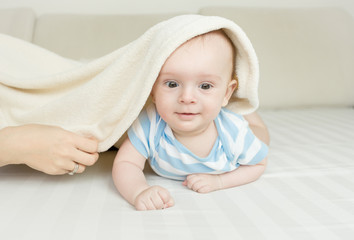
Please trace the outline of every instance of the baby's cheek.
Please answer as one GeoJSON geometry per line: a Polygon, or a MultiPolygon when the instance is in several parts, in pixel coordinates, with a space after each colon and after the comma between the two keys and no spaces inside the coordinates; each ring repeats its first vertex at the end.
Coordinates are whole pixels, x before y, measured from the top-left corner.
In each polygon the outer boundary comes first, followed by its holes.
{"type": "Polygon", "coordinates": [[[170,122],[170,120],[171,120],[173,116],[172,115],[173,112],[170,107],[164,106],[162,106],[158,107],[160,108],[156,107],[157,111],[162,119],[166,122],[170,122]]]}

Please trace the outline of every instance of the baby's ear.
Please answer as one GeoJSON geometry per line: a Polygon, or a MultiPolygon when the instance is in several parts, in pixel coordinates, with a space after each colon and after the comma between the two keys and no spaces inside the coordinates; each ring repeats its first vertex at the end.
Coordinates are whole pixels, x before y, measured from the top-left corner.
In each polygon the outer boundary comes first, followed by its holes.
{"type": "Polygon", "coordinates": [[[150,94],[151,100],[154,104],[155,102],[155,98],[152,90],[150,94]]]}
{"type": "Polygon", "coordinates": [[[238,84],[237,77],[236,79],[232,79],[229,83],[225,94],[224,100],[222,106],[223,107],[225,107],[228,103],[233,93],[237,88],[238,84]]]}

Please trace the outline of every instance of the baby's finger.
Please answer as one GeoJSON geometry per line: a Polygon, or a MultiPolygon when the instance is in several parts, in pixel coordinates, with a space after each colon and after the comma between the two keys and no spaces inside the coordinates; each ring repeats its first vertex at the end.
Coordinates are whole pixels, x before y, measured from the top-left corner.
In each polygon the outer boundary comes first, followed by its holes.
{"type": "Polygon", "coordinates": [[[192,190],[198,192],[198,190],[205,186],[202,181],[198,181],[194,183],[191,187],[192,190]]]}
{"type": "Polygon", "coordinates": [[[163,208],[173,207],[172,206],[174,205],[174,201],[170,194],[167,190],[163,191],[159,191],[160,198],[162,199],[163,203],[163,208]]]}
{"type": "Polygon", "coordinates": [[[174,202],[173,198],[169,198],[171,199],[166,203],[165,204],[164,208],[174,207],[172,206],[174,206],[174,202]]]}
{"type": "Polygon", "coordinates": [[[152,199],[150,197],[148,200],[147,198],[144,202],[145,205],[147,210],[156,210],[156,208],[152,199]]]}
{"type": "Polygon", "coordinates": [[[151,198],[151,201],[155,209],[163,209],[164,207],[164,203],[161,197],[157,194],[151,198]]]}
{"type": "Polygon", "coordinates": [[[147,210],[147,209],[144,203],[140,201],[138,201],[135,205],[136,210],[140,211],[144,211],[147,210]]]}
{"type": "Polygon", "coordinates": [[[211,187],[206,185],[207,186],[204,186],[200,188],[199,188],[197,192],[200,193],[207,193],[211,192],[211,187]]]}
{"type": "Polygon", "coordinates": [[[187,181],[191,181],[198,175],[193,174],[189,175],[188,175],[186,179],[187,181]]]}
{"type": "Polygon", "coordinates": [[[140,211],[149,210],[153,210],[155,209],[154,205],[151,200],[150,197],[146,196],[142,196],[135,204],[136,209],[140,211]]]}
{"type": "Polygon", "coordinates": [[[193,189],[194,185],[200,181],[200,179],[196,177],[194,177],[189,179],[188,178],[187,186],[188,188],[193,189]]]}

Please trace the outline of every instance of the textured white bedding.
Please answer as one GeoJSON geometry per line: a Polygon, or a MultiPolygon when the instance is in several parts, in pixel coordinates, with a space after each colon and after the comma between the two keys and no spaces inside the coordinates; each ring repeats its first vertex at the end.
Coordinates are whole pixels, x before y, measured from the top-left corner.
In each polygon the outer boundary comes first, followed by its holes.
{"type": "Polygon", "coordinates": [[[176,203],[175,207],[165,210],[145,212],[138,212],[122,199],[115,189],[111,177],[111,166],[116,152],[110,151],[102,154],[98,163],[81,175],[49,176],[32,170],[24,166],[7,166],[0,169],[0,239],[9,239],[165,239],[223,239],[354,239],[354,108],[315,108],[296,110],[262,111],[261,114],[269,127],[272,138],[267,171],[260,180],[245,186],[206,194],[198,194],[183,187],[180,182],[168,180],[157,176],[147,169],[146,173],[150,184],[159,184],[169,189],[174,197],[176,203]]]}

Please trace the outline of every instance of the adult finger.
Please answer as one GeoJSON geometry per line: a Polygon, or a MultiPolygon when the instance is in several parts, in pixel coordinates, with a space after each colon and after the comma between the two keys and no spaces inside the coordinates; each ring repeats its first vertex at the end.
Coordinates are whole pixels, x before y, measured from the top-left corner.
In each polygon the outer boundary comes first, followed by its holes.
{"type": "Polygon", "coordinates": [[[67,173],[74,173],[72,174],[82,173],[84,172],[86,168],[85,166],[75,162],[73,162],[69,165],[73,166],[71,167],[68,169],[67,168],[67,173]]]}
{"type": "Polygon", "coordinates": [[[99,156],[99,154],[97,153],[90,153],[84,152],[80,150],[75,150],[77,151],[73,152],[72,160],[83,165],[87,166],[91,166],[98,160],[99,156]]]}
{"type": "Polygon", "coordinates": [[[75,134],[74,141],[75,139],[75,144],[76,148],[82,151],[89,153],[96,153],[98,150],[98,141],[96,138],[92,137],[86,137],[80,136],[75,134]]]}
{"type": "Polygon", "coordinates": [[[82,173],[86,170],[86,166],[79,164],[79,167],[77,173],[82,173]]]}

